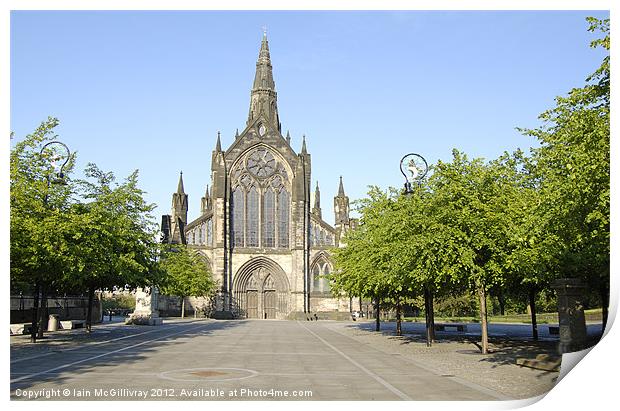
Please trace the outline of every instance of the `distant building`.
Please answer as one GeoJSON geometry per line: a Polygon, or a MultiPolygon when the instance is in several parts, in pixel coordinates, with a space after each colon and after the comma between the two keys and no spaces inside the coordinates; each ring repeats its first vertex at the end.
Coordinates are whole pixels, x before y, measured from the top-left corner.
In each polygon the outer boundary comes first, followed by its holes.
{"type": "Polygon", "coordinates": [[[207,189],[201,200],[201,215],[193,221],[187,222],[188,197],[185,193],[181,174],[176,192],[172,195],[172,213],[162,217],[163,241],[172,244],[186,244],[200,253],[212,268],[214,279],[219,282],[220,288],[215,304],[216,313],[224,317],[233,315],[245,318],[288,318],[300,313],[340,311],[350,312],[349,298],[332,298],[328,282],[322,276],[333,271],[330,250],[341,245],[340,239],[347,230],[355,227],[357,220],[349,218],[349,200],[345,193],[341,176],[337,194],[334,198],[335,224],[334,228],[322,219],[318,181],[315,188],[314,205],[310,202],[311,180],[311,157],[306,148],[305,136],[300,152],[296,153],[290,145],[290,135],[283,136],[278,112],[277,99],[267,38],[263,36],[251,95],[249,112],[245,130],[236,133],[234,142],[226,150],[222,150],[219,132],[211,162],[211,190],[207,189]]]}

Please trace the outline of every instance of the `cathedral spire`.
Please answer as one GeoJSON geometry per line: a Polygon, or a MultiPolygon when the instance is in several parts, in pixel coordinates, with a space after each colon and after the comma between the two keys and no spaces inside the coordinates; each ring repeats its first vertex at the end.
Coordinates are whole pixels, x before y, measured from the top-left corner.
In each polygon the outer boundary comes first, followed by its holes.
{"type": "Polygon", "coordinates": [[[220,132],[218,131],[216,146],[216,152],[221,152],[221,145],[220,136],[220,132]]]}
{"type": "Polygon", "coordinates": [[[307,154],[306,142],[305,135],[304,133],[303,138],[302,146],[301,150],[301,154],[307,154]]]}
{"type": "Polygon", "coordinates": [[[338,193],[338,197],[345,197],[345,194],[343,184],[342,176],[340,176],[340,179],[338,193]]]}
{"type": "Polygon", "coordinates": [[[340,180],[339,184],[338,195],[334,199],[334,204],[335,222],[337,230],[342,230],[343,226],[349,223],[349,198],[345,194],[343,185],[342,176],[340,176],[340,180]]]}
{"type": "Polygon", "coordinates": [[[183,174],[181,170],[180,174],[177,191],[178,194],[185,194],[184,191],[183,177],[182,176],[183,174]]]}
{"type": "Polygon", "coordinates": [[[291,141],[290,133],[291,132],[287,131],[286,140],[289,145],[290,145],[291,141]]]}
{"type": "Polygon", "coordinates": [[[312,212],[320,218],[321,218],[320,194],[319,186],[318,181],[317,181],[314,198],[314,205],[312,211],[312,212]]]}
{"type": "Polygon", "coordinates": [[[250,107],[247,125],[257,118],[262,115],[270,125],[279,131],[281,131],[277,106],[277,94],[275,90],[275,84],[273,79],[272,68],[268,43],[266,32],[264,32],[257,62],[255,77],[251,94],[251,98],[250,107]]]}

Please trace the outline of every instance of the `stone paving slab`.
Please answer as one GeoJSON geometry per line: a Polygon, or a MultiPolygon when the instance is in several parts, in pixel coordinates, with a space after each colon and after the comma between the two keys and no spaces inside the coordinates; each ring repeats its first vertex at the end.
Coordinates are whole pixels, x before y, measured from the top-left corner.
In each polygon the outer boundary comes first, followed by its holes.
{"type": "MultiPolygon", "coordinates": [[[[509,373],[512,379],[514,372],[487,362],[481,369],[480,358],[454,353],[454,348],[417,358],[421,363],[409,361],[420,348],[393,340],[382,335],[350,327],[350,322],[311,322],[256,320],[217,321],[213,320],[178,320],[156,327],[125,326],[120,324],[103,327],[88,335],[77,333],[48,339],[37,344],[11,339],[11,399],[24,399],[24,395],[39,395],[54,400],[351,400],[491,400],[527,397],[530,392],[539,392],[540,388],[525,387],[517,393],[486,383],[486,378],[463,378],[469,366],[470,372],[493,374],[509,373]],[[435,357],[447,356],[452,368],[448,369],[435,357]]],[[[531,384],[532,380],[526,378],[516,383],[531,384]]]]}

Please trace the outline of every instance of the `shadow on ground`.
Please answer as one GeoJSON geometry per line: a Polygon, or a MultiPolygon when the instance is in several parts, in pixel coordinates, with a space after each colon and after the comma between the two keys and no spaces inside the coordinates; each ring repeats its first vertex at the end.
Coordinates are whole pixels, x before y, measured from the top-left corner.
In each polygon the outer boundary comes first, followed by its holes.
{"type": "MultiPolygon", "coordinates": [[[[526,337],[522,334],[513,336],[506,335],[500,336],[489,335],[489,353],[484,355],[481,352],[480,334],[474,333],[436,332],[436,339],[433,343],[429,353],[446,347],[448,343],[462,343],[462,347],[456,346],[449,350],[457,354],[478,357],[478,361],[491,363],[493,368],[505,365],[512,365],[517,366],[517,359],[535,359],[543,353],[546,357],[545,361],[561,363],[561,356],[558,351],[559,338],[542,338],[536,342],[530,337],[526,337]]],[[[415,346],[418,351],[426,348],[426,336],[423,324],[402,322],[402,336],[395,335],[395,323],[381,323],[380,334],[391,340],[395,340],[401,344],[415,346]]],[[[360,322],[347,325],[348,328],[353,329],[360,333],[377,333],[374,322],[360,322]]],[[[588,337],[588,348],[594,345],[602,338],[597,333],[588,337]]],[[[548,374],[557,374],[557,371],[543,371],[538,377],[548,374]]]]}
{"type": "MultiPolygon", "coordinates": [[[[26,342],[27,336],[19,336],[26,338],[19,341],[11,340],[11,392],[20,389],[24,389],[43,383],[61,384],[71,375],[96,369],[100,371],[119,364],[129,364],[144,360],[158,348],[184,338],[209,335],[217,331],[241,325],[243,321],[186,320],[155,327],[137,326],[95,327],[92,333],[78,332],[55,333],[47,338],[34,344],[26,342]],[[122,337],[128,337],[117,341],[108,341],[122,337]],[[15,382],[22,377],[26,378],[15,382]]],[[[141,378],[137,375],[136,380],[141,378]]]]}

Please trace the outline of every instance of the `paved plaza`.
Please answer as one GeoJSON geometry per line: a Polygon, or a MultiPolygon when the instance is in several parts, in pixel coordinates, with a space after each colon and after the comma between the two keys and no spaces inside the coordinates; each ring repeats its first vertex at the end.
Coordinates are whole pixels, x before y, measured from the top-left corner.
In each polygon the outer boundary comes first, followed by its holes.
{"type": "MultiPolygon", "coordinates": [[[[449,341],[429,349],[419,343],[405,341],[365,330],[372,324],[328,321],[309,322],[266,320],[217,321],[213,320],[166,320],[162,327],[128,326],[118,323],[99,325],[90,336],[82,331],[60,332],[35,345],[27,343],[27,336],[11,337],[11,399],[96,400],[212,400],[501,400],[527,397],[529,392],[537,395],[551,388],[557,374],[521,368],[511,364],[490,363],[484,358],[459,351],[449,341]],[[513,390],[486,381],[509,380],[513,390]],[[470,378],[472,373],[486,375],[486,379],[470,378]],[[515,384],[538,386],[520,389],[515,384]]],[[[476,348],[461,342],[459,347],[476,348]]]]}

